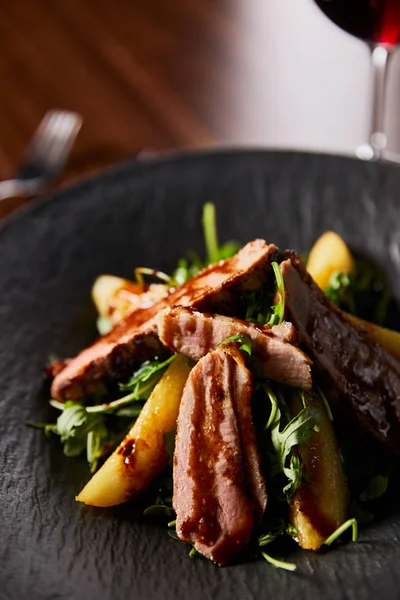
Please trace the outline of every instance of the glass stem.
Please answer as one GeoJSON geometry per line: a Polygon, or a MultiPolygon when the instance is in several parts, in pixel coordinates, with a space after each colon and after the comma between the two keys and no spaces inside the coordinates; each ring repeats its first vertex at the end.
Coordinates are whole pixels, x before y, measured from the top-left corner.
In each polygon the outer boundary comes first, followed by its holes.
{"type": "Polygon", "coordinates": [[[386,148],[387,142],[387,137],[384,130],[387,73],[390,58],[392,54],[392,50],[384,46],[378,45],[371,48],[371,52],[373,73],[373,95],[372,116],[370,138],[370,144],[374,154],[374,158],[379,158],[382,152],[386,148]]]}

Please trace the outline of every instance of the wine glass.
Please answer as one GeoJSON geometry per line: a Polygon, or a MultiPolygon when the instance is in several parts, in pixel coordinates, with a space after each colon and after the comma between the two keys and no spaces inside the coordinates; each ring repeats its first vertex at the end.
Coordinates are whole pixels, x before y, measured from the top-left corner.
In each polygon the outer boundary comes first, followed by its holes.
{"type": "Polygon", "coordinates": [[[373,73],[373,98],[371,128],[369,142],[358,147],[355,153],[359,158],[365,160],[377,160],[383,157],[400,163],[400,155],[385,152],[387,144],[387,137],[384,131],[384,118],[386,83],[386,78],[389,61],[396,47],[400,42],[400,0],[314,0],[323,12],[337,25],[344,30],[366,42],[371,50],[373,73]]]}

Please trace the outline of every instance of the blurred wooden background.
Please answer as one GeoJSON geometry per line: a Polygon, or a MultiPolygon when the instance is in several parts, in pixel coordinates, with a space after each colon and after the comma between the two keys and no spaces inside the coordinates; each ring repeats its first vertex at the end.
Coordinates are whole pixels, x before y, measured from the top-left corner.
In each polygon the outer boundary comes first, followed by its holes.
{"type": "MultiPolygon", "coordinates": [[[[28,141],[47,109],[58,107],[75,110],[82,114],[85,121],[61,184],[77,179],[145,149],[155,151],[218,145],[249,145],[306,148],[350,153],[359,142],[364,141],[368,129],[369,93],[369,72],[368,53],[363,44],[335,28],[319,11],[311,0],[145,0],[13,0],[2,2],[0,15],[0,179],[10,177],[28,141]]],[[[396,100],[392,128],[399,131],[396,100]]],[[[392,75],[391,87],[399,89],[398,80],[392,75]]]]}

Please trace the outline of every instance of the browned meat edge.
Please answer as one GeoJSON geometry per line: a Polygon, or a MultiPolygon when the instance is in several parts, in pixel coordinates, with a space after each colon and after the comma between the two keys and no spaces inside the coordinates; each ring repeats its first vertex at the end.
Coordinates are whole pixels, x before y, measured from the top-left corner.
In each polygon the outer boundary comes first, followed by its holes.
{"type": "Polygon", "coordinates": [[[311,373],[311,361],[303,351],[283,340],[286,338],[295,339],[294,327],[286,323],[283,327],[281,332],[279,326],[272,329],[265,326],[258,326],[248,322],[234,318],[208,313],[201,313],[191,308],[173,306],[162,311],[156,318],[159,337],[163,344],[171,350],[189,356],[196,361],[214,349],[224,340],[238,334],[245,334],[252,340],[252,354],[255,358],[255,369],[260,370],[263,377],[306,390],[310,390],[312,386],[311,373]]]}
{"type": "Polygon", "coordinates": [[[109,334],[100,338],[92,345],[77,355],[54,379],[51,392],[54,398],[61,400],[75,400],[95,391],[104,383],[127,376],[135,365],[145,360],[162,354],[165,350],[158,339],[154,318],[160,310],[171,304],[194,306],[200,310],[217,310],[225,314],[232,314],[242,300],[243,292],[256,289],[261,285],[277,253],[275,245],[268,245],[262,240],[255,240],[248,244],[234,257],[211,266],[204,270],[185,284],[174,290],[168,296],[149,308],[136,310],[123,321],[117,324],[109,334]]]}
{"type": "Polygon", "coordinates": [[[379,345],[368,340],[348,321],[334,304],[330,302],[308,274],[299,256],[293,253],[288,253],[289,258],[280,265],[287,293],[287,306],[288,316],[297,329],[300,344],[314,360],[320,384],[333,401],[333,408],[339,418],[347,417],[360,423],[378,439],[400,454],[400,363],[390,355],[379,345]]]}
{"type": "Polygon", "coordinates": [[[266,508],[268,499],[266,488],[266,483],[261,468],[261,462],[256,440],[255,430],[253,422],[251,405],[252,387],[252,377],[250,371],[247,369],[244,358],[244,353],[238,350],[238,345],[226,344],[225,354],[230,354],[237,364],[236,370],[241,371],[247,382],[245,389],[242,393],[232,393],[232,399],[237,421],[243,456],[244,457],[245,477],[248,487],[257,519],[261,520],[266,508]]]}
{"type": "Polygon", "coordinates": [[[250,538],[254,524],[253,509],[254,503],[250,497],[246,483],[244,468],[251,473],[249,480],[258,516],[263,512],[266,502],[266,494],[259,466],[253,425],[251,419],[250,401],[252,390],[252,376],[245,366],[239,350],[232,344],[220,348],[201,359],[193,369],[185,386],[179,414],[174,460],[174,488],[173,503],[177,516],[177,533],[181,540],[193,543],[197,550],[218,564],[227,564],[250,538]],[[245,449],[246,444],[252,448],[245,449]]]}

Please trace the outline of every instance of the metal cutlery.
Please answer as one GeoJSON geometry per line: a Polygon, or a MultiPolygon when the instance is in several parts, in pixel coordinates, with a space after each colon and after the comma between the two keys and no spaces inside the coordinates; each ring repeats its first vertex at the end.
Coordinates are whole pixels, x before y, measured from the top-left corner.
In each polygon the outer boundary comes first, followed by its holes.
{"type": "Polygon", "coordinates": [[[24,155],[17,171],[13,179],[0,182],[0,201],[6,198],[21,196],[26,197],[35,196],[43,192],[48,185],[60,174],[66,163],[73,144],[82,124],[82,119],[80,115],[73,112],[61,110],[50,110],[44,117],[34,135],[24,155]]]}

